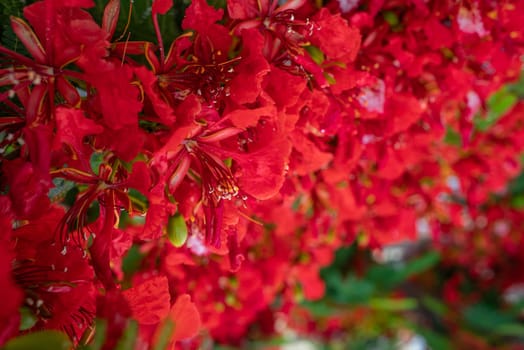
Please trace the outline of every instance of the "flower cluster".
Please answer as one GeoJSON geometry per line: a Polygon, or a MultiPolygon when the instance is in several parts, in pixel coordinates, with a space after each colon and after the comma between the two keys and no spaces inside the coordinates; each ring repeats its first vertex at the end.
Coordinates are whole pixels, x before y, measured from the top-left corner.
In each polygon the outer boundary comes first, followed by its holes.
{"type": "Polygon", "coordinates": [[[412,0],[311,2],[307,1],[227,0],[222,8],[197,0],[186,7],[181,25],[183,33],[174,38],[164,38],[159,20],[170,11],[184,11],[182,4],[173,7],[173,0],[154,0],[149,12],[155,35],[147,41],[133,41],[133,32],[116,33],[122,8],[119,0],[108,0],[99,23],[92,17],[93,0],[40,0],[23,8],[23,18],[12,16],[10,22],[19,46],[0,46],[0,264],[2,292],[10,302],[1,315],[0,345],[22,332],[55,329],[66,333],[73,344],[88,344],[102,332],[103,349],[113,349],[130,328],[138,325],[137,349],[197,345],[206,333],[216,342],[238,343],[255,320],[264,320],[271,330],[276,315],[270,307],[279,297],[279,316],[301,299],[315,300],[323,295],[325,289],[317,271],[331,261],[335,250],[358,239],[363,245],[378,247],[426,234],[438,241],[453,227],[462,227],[471,220],[482,228],[497,224],[497,210],[480,220],[476,208],[520,171],[517,152],[521,150],[524,130],[523,105],[510,99],[503,110],[493,112],[482,102],[520,74],[524,40],[521,22],[522,1],[428,1],[412,0]],[[21,315],[31,315],[33,322],[21,328],[21,315]]]}

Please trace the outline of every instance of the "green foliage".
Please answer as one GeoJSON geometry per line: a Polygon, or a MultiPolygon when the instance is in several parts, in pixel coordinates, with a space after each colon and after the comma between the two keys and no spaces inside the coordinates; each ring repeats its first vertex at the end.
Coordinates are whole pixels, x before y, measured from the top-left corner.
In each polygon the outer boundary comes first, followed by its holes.
{"type": "Polygon", "coordinates": [[[169,318],[167,318],[163,323],[162,327],[161,327],[159,335],[155,345],[154,346],[154,350],[161,350],[166,349],[171,335],[174,332],[175,328],[175,323],[169,318]]]}
{"type": "Polygon", "coordinates": [[[482,332],[496,332],[498,327],[511,325],[514,320],[512,316],[496,307],[487,303],[478,303],[466,308],[463,315],[464,319],[469,327],[477,331],[482,332]]]}
{"type": "Polygon", "coordinates": [[[144,255],[141,253],[138,245],[132,245],[123,259],[122,266],[123,273],[127,276],[131,276],[139,269],[143,259],[144,255]]]}
{"type": "Polygon", "coordinates": [[[486,102],[487,108],[485,115],[477,115],[474,121],[476,129],[482,132],[487,130],[516,105],[518,101],[524,98],[524,74],[521,74],[520,79],[515,83],[502,86],[501,88],[490,96],[486,102]]]}
{"type": "Polygon", "coordinates": [[[100,152],[93,152],[91,155],[90,159],[90,163],[91,169],[92,170],[94,174],[99,175],[99,169],[100,165],[104,162],[104,153],[100,152]]]}
{"type": "Polygon", "coordinates": [[[0,25],[1,23],[0,31],[0,44],[14,51],[20,51],[23,47],[12,30],[10,24],[10,16],[13,15],[18,17],[22,17],[22,10],[25,5],[25,1],[15,0],[2,0],[0,3],[0,25]]]}
{"type": "Polygon", "coordinates": [[[324,62],[325,59],[324,54],[319,48],[313,45],[307,45],[309,46],[305,46],[305,48],[309,55],[310,55],[314,62],[320,65],[324,62]]]}
{"type": "Polygon", "coordinates": [[[36,317],[29,308],[25,307],[21,307],[20,310],[20,314],[21,318],[20,323],[19,330],[24,331],[29,329],[34,326],[37,321],[36,317]]]}
{"type": "Polygon", "coordinates": [[[65,333],[53,330],[46,330],[48,331],[43,331],[26,334],[12,339],[3,347],[3,350],[32,350],[37,349],[62,350],[60,349],[67,350],[73,346],[65,333]]]}
{"type": "Polygon", "coordinates": [[[137,322],[134,320],[129,320],[126,328],[123,335],[117,344],[115,350],[123,350],[134,349],[138,334],[139,327],[137,322]]]}
{"type": "Polygon", "coordinates": [[[444,142],[450,145],[456,146],[458,147],[462,146],[462,139],[459,133],[454,130],[448,126],[446,128],[446,133],[444,138],[444,142]]]}
{"type": "MultiPolygon", "coordinates": [[[[131,1],[133,6],[130,6],[130,0],[122,0],[120,14],[114,36],[112,40],[121,39],[118,41],[150,41],[155,40],[156,36],[151,18],[151,5],[153,0],[149,0],[131,1]],[[129,25],[127,31],[125,30],[129,18],[129,25]]],[[[164,15],[159,15],[158,19],[166,51],[173,40],[182,33],[181,24],[185,8],[190,4],[182,4],[180,2],[164,15]]],[[[107,2],[106,0],[95,0],[95,7],[89,10],[97,22],[101,23],[105,6],[107,2]]]]}

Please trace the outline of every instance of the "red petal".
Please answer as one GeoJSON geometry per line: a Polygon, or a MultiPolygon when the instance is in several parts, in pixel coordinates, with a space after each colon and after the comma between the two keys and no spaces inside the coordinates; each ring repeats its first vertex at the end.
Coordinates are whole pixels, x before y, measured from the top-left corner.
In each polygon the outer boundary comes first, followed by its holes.
{"type": "Polygon", "coordinates": [[[76,107],[80,107],[81,100],[80,96],[78,92],[74,86],[62,76],[58,76],[56,79],[57,88],[61,95],[62,95],[69,105],[76,107]]]}
{"type": "Polygon", "coordinates": [[[50,204],[50,201],[47,194],[51,186],[49,181],[45,180],[41,174],[35,170],[32,163],[26,162],[20,159],[8,162],[4,162],[2,169],[5,177],[7,178],[7,184],[11,189],[9,195],[12,204],[12,208],[18,219],[35,218],[47,211],[50,204]]]}
{"type": "Polygon", "coordinates": [[[242,33],[243,40],[245,47],[241,54],[243,58],[238,66],[235,67],[236,75],[230,82],[230,89],[231,97],[238,105],[254,102],[261,92],[261,87],[263,79],[270,71],[270,66],[262,54],[264,43],[264,39],[257,29],[252,30],[244,30],[242,33]]]}
{"type": "Polygon", "coordinates": [[[163,15],[167,13],[171,8],[173,5],[173,0],[154,0],[153,4],[152,5],[152,15],[160,14],[163,15]]]}
{"type": "Polygon", "coordinates": [[[92,120],[85,117],[83,110],[62,107],[58,107],[55,112],[57,132],[54,141],[54,149],[59,148],[64,143],[71,147],[76,153],[81,152],[85,146],[84,147],[83,140],[86,135],[94,135],[102,133],[104,131],[103,127],[92,120]]]}
{"type": "Polygon", "coordinates": [[[315,21],[320,29],[315,31],[312,39],[312,43],[320,48],[323,53],[327,55],[330,59],[346,61],[353,61],[359,51],[361,39],[360,33],[358,29],[350,27],[345,19],[340,16],[340,14],[334,15],[330,14],[326,8],[323,8],[316,17],[315,21]]]}
{"type": "MultiPolygon", "coordinates": [[[[227,0],[227,7],[228,13],[230,18],[235,19],[240,19],[245,20],[254,18],[258,16],[259,12],[258,6],[256,1],[252,0],[227,0]]],[[[260,21],[256,21],[259,23],[260,25],[260,21]]]]}
{"type": "Polygon", "coordinates": [[[175,121],[175,116],[173,110],[170,105],[166,103],[158,91],[159,90],[157,81],[157,77],[149,70],[144,67],[139,67],[134,70],[135,73],[142,83],[143,88],[146,95],[150,101],[153,107],[154,111],[160,119],[162,123],[166,125],[172,125],[175,121]]]}
{"type": "Polygon", "coordinates": [[[107,4],[104,10],[103,18],[102,23],[102,29],[109,34],[108,37],[111,38],[115,31],[119,16],[120,12],[120,0],[110,0],[107,4]]]}
{"type": "Polygon", "coordinates": [[[168,283],[166,276],[158,276],[150,279],[123,292],[124,296],[128,302],[133,314],[133,317],[141,324],[149,325],[156,324],[163,320],[169,313],[170,299],[168,283]]]}
{"type": "Polygon", "coordinates": [[[123,128],[125,126],[138,126],[138,114],[142,108],[142,104],[139,100],[139,91],[136,87],[132,85],[133,75],[132,69],[127,66],[122,67],[114,67],[111,70],[91,75],[94,84],[98,91],[104,119],[106,125],[111,129],[115,130],[123,128]]]}
{"type": "Polygon", "coordinates": [[[291,135],[294,149],[291,159],[291,169],[298,175],[306,175],[308,174],[326,167],[334,156],[330,153],[320,151],[315,144],[304,136],[301,132],[296,131],[291,135]]]}
{"type": "Polygon", "coordinates": [[[248,127],[252,127],[256,126],[261,117],[272,117],[277,115],[274,105],[268,105],[260,108],[250,109],[242,108],[234,109],[231,113],[227,114],[227,116],[235,126],[239,127],[244,129],[248,127]]]}
{"type": "Polygon", "coordinates": [[[133,163],[132,170],[129,178],[127,184],[128,187],[133,188],[139,191],[145,195],[149,190],[151,185],[151,181],[150,172],[148,167],[146,163],[141,161],[136,161],[138,162],[133,163]]]}
{"type": "Polygon", "coordinates": [[[183,30],[192,29],[201,32],[203,35],[211,25],[221,19],[223,15],[223,10],[221,9],[218,10],[211,6],[207,4],[206,0],[196,0],[191,2],[191,5],[187,9],[185,13],[185,17],[182,23],[183,30]]]}
{"type": "Polygon", "coordinates": [[[278,193],[285,179],[286,168],[291,150],[291,144],[287,139],[281,138],[274,141],[266,147],[250,153],[246,157],[236,158],[242,169],[235,175],[239,176],[239,186],[241,190],[258,199],[263,200],[271,198],[278,193]]]}
{"type": "Polygon", "coordinates": [[[238,134],[244,131],[243,129],[231,127],[227,127],[211,133],[206,135],[197,137],[197,141],[208,142],[212,143],[213,142],[218,142],[238,134]]]}
{"type": "Polygon", "coordinates": [[[408,129],[413,124],[421,118],[422,109],[418,100],[414,96],[406,94],[399,94],[397,93],[392,96],[391,95],[386,103],[385,113],[393,118],[393,128],[390,133],[397,133],[408,129]]]}
{"type": "Polygon", "coordinates": [[[200,315],[195,305],[191,300],[189,295],[185,294],[179,296],[169,312],[169,316],[175,324],[175,330],[170,340],[175,341],[193,337],[198,334],[201,326],[201,322],[200,315]]]}
{"type": "Polygon", "coordinates": [[[11,25],[15,33],[31,55],[40,63],[46,63],[46,54],[44,49],[41,43],[36,35],[29,25],[24,21],[17,17],[11,16],[11,25]]]}

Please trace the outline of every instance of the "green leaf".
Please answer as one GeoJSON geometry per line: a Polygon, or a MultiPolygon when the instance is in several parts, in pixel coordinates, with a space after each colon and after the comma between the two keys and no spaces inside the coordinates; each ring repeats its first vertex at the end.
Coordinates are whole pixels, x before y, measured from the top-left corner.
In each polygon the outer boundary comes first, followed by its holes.
{"type": "Polygon", "coordinates": [[[71,348],[72,344],[67,335],[61,332],[53,330],[48,330],[26,334],[15,338],[9,341],[3,348],[3,350],[23,350],[46,349],[60,350],[61,349],[66,350],[71,348]]]}
{"type": "Polygon", "coordinates": [[[21,331],[27,330],[34,326],[38,319],[37,318],[29,308],[25,307],[21,307],[20,310],[21,319],[19,329],[21,331]]]}
{"type": "Polygon", "coordinates": [[[336,84],[336,80],[333,75],[327,72],[324,72],[323,75],[326,80],[330,85],[334,85],[336,84]]]}
{"type": "Polygon", "coordinates": [[[520,75],[519,80],[514,83],[509,85],[508,88],[510,92],[516,95],[521,99],[523,99],[524,97],[524,70],[520,75]]]}
{"type": "Polygon", "coordinates": [[[296,197],[291,206],[292,211],[297,212],[300,206],[301,201],[302,197],[301,195],[300,195],[296,197]]]}
{"type": "Polygon", "coordinates": [[[354,276],[351,276],[345,280],[344,280],[337,292],[337,295],[334,295],[334,299],[338,301],[343,303],[358,304],[367,304],[375,292],[376,290],[375,285],[366,280],[358,279],[354,276]]]}
{"type": "Polygon", "coordinates": [[[422,328],[416,327],[415,329],[417,333],[424,337],[430,349],[435,350],[446,350],[453,349],[450,342],[447,337],[433,331],[422,328]]]}
{"type": "Polygon", "coordinates": [[[383,12],[383,17],[386,22],[392,27],[394,27],[398,25],[399,23],[399,19],[396,13],[395,13],[391,11],[387,11],[383,12]]]}
{"type": "Polygon", "coordinates": [[[124,350],[133,349],[135,348],[135,344],[138,334],[138,323],[134,320],[129,320],[126,328],[122,337],[119,341],[115,349],[116,350],[124,350]]]}
{"type": "Polygon", "coordinates": [[[481,131],[485,131],[494,124],[517,103],[518,99],[516,95],[511,92],[508,86],[504,86],[488,98],[487,103],[488,109],[487,114],[484,118],[480,117],[477,117],[474,119],[474,123],[477,129],[481,131]]]}
{"type": "Polygon", "coordinates": [[[159,335],[154,346],[154,350],[161,350],[166,349],[171,336],[175,328],[175,324],[169,316],[168,318],[167,318],[163,321],[159,335]]]}
{"type": "Polygon", "coordinates": [[[520,209],[524,208],[524,194],[521,194],[511,198],[511,203],[512,207],[517,208],[515,209],[520,209]]]}
{"type": "Polygon", "coordinates": [[[139,245],[133,245],[128,251],[124,257],[122,261],[122,270],[126,276],[130,276],[139,269],[144,256],[140,251],[139,245]]]}
{"type": "Polygon", "coordinates": [[[94,201],[88,209],[87,212],[87,221],[88,223],[92,223],[96,221],[99,218],[100,214],[100,205],[97,199],[96,201],[94,201]]]}
{"type": "Polygon", "coordinates": [[[175,215],[170,217],[168,221],[167,230],[167,235],[171,243],[177,248],[183,246],[188,236],[188,232],[184,217],[180,213],[176,213],[175,215]]]}
{"type": "Polygon", "coordinates": [[[320,317],[327,317],[332,316],[336,313],[336,309],[332,306],[325,302],[321,300],[322,301],[317,301],[313,302],[305,301],[300,304],[307,309],[313,316],[320,317]]]}
{"type": "Polygon", "coordinates": [[[99,168],[102,163],[103,163],[104,159],[104,153],[100,152],[94,152],[91,154],[90,161],[90,165],[92,170],[94,174],[99,175],[99,168]]]}
{"type": "Polygon", "coordinates": [[[448,307],[442,302],[430,296],[424,296],[421,301],[423,305],[433,313],[440,316],[445,316],[448,311],[448,307]]]}
{"type": "Polygon", "coordinates": [[[133,209],[141,212],[144,213],[146,212],[149,206],[149,202],[146,196],[137,190],[132,188],[130,188],[128,192],[128,195],[130,199],[133,206],[133,209]]]}
{"type": "Polygon", "coordinates": [[[373,298],[368,302],[369,307],[373,309],[391,311],[405,311],[412,310],[416,308],[418,304],[416,300],[411,298],[396,299],[392,298],[373,298]]]}
{"type": "Polygon", "coordinates": [[[462,139],[459,133],[458,133],[454,130],[448,126],[446,129],[446,133],[444,138],[444,142],[447,144],[459,147],[462,145],[462,139]]]}
{"type": "Polygon", "coordinates": [[[62,178],[54,178],[53,183],[54,187],[50,189],[48,195],[49,199],[53,202],[59,202],[66,198],[68,193],[71,189],[75,188],[75,183],[72,181],[66,180],[62,178]]]}
{"type": "Polygon", "coordinates": [[[405,268],[405,274],[409,277],[419,274],[428,270],[438,264],[440,260],[440,253],[432,251],[408,263],[405,268]]]}
{"type": "Polygon", "coordinates": [[[319,65],[323,63],[325,59],[325,57],[322,51],[317,47],[313,45],[307,45],[309,46],[305,46],[305,48],[309,54],[313,61],[319,65]]]}
{"type": "Polygon", "coordinates": [[[495,334],[503,336],[518,337],[524,337],[524,325],[516,323],[513,323],[509,324],[504,324],[495,328],[493,331],[495,334]]]}
{"type": "Polygon", "coordinates": [[[393,288],[404,281],[407,277],[402,268],[396,268],[392,266],[388,265],[376,265],[369,268],[366,275],[366,279],[376,285],[379,290],[386,292],[393,288]]]}
{"type": "Polygon", "coordinates": [[[488,99],[487,103],[491,117],[496,120],[507,112],[514,106],[518,99],[516,96],[509,91],[508,87],[502,87],[500,90],[491,95],[488,99]]]}
{"type": "Polygon", "coordinates": [[[88,348],[90,350],[97,350],[101,349],[104,344],[106,338],[107,326],[107,321],[103,319],[96,319],[95,324],[95,330],[93,338],[88,348]]]}
{"type": "Polygon", "coordinates": [[[484,303],[473,305],[465,309],[463,316],[465,320],[471,328],[481,332],[491,332],[495,329],[503,325],[512,323],[513,319],[510,315],[508,315],[493,307],[484,303]]]}

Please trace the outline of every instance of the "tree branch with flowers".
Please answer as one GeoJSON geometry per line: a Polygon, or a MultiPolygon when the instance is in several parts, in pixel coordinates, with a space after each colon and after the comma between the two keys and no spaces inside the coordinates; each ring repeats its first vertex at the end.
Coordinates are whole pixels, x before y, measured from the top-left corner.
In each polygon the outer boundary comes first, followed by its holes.
{"type": "MultiPolygon", "coordinates": [[[[292,332],[331,340],[318,324],[332,324],[338,332],[351,323],[312,312],[339,292],[323,269],[335,262],[335,252],[358,246],[377,257],[396,245],[421,243],[440,253],[437,260],[455,267],[474,265],[466,274],[452,272],[443,293],[451,305],[461,299],[451,293],[460,283],[492,283],[500,294],[524,282],[496,253],[504,250],[519,262],[524,242],[518,223],[522,216],[519,193],[506,185],[520,173],[524,123],[522,83],[516,82],[521,74],[523,48],[522,0],[498,2],[467,1],[257,1],[245,0],[207,1],[48,0],[19,2],[8,0],[1,5],[0,92],[0,293],[9,302],[0,312],[0,344],[7,349],[34,348],[44,343],[53,348],[118,349],[211,348],[217,344],[247,347],[253,337],[268,339],[292,332]]],[[[374,284],[356,275],[349,279],[348,290],[374,284]]],[[[511,337],[522,340],[520,319],[511,319],[511,337]]],[[[372,267],[358,259],[343,267],[345,272],[372,267]]],[[[402,275],[407,278],[427,270],[416,267],[402,275]]],[[[387,305],[373,298],[371,310],[387,305]]]]}

